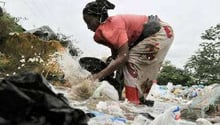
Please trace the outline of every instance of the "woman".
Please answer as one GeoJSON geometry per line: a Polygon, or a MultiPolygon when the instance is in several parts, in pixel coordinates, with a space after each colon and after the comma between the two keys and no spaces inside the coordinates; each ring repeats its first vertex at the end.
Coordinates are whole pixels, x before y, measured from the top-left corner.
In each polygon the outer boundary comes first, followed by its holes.
{"type": "Polygon", "coordinates": [[[94,40],[98,43],[106,46],[111,49],[113,61],[104,69],[91,77],[94,80],[103,78],[118,69],[121,68],[123,71],[125,87],[125,94],[128,101],[138,104],[140,103],[139,98],[145,96],[152,84],[152,81],[155,80],[160,68],[162,63],[173,40],[173,32],[171,27],[167,24],[159,20],[156,16],[134,15],[124,15],[108,16],[108,9],[114,9],[115,6],[107,0],[96,0],[96,1],[88,3],[83,10],[83,18],[88,27],[91,31],[95,32],[94,36],[94,40]]]}

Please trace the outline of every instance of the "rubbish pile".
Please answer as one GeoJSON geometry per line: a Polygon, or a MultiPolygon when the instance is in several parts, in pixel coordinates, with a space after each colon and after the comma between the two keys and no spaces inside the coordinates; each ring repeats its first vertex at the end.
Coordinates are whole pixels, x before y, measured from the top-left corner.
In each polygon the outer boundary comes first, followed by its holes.
{"type": "Polygon", "coordinates": [[[71,69],[72,72],[65,72],[65,79],[70,79],[72,87],[68,88],[64,87],[56,87],[56,90],[62,93],[67,97],[70,102],[71,106],[77,108],[81,109],[87,113],[92,113],[95,117],[91,118],[88,123],[90,125],[106,125],[104,124],[113,125],[151,125],[154,123],[157,125],[154,120],[158,119],[158,117],[165,114],[165,112],[171,112],[168,119],[159,120],[159,121],[163,121],[164,124],[170,125],[170,121],[175,121],[174,124],[189,125],[197,125],[197,122],[205,121],[208,122],[216,123],[220,122],[218,118],[219,118],[219,109],[217,109],[220,105],[218,99],[220,95],[217,91],[220,87],[219,85],[208,86],[196,85],[190,87],[178,85],[173,85],[171,82],[166,85],[162,85],[154,84],[151,89],[146,99],[151,101],[155,103],[151,106],[145,105],[138,105],[131,103],[126,100],[118,100],[119,98],[115,87],[106,80],[91,83],[88,81],[82,80],[87,77],[90,73],[82,67],[79,64],[80,57],[71,59],[67,56],[64,56],[59,62],[64,69],[71,69]],[[92,89],[92,93],[90,95],[87,99],[80,99],[75,98],[76,95],[80,96],[84,94],[77,94],[74,92],[77,85],[83,87],[83,82],[87,82],[87,88],[92,89]],[[197,99],[202,99],[209,95],[213,97],[206,105],[212,109],[214,103],[215,110],[204,110],[203,105],[197,105],[197,107],[194,107],[197,99]],[[194,113],[192,112],[197,111],[203,112],[208,115],[197,115],[193,117],[187,117],[194,113]],[[175,116],[173,112],[177,111],[175,116]],[[212,112],[212,116],[210,115],[210,111],[212,112]],[[210,95],[212,93],[217,95],[210,95]],[[67,63],[69,65],[64,65],[67,63]]]}
{"type": "MultiPolygon", "coordinates": [[[[88,123],[90,125],[106,125],[104,124],[113,125],[156,125],[162,123],[162,125],[171,125],[171,120],[174,125],[198,125],[198,122],[204,122],[212,124],[220,122],[219,118],[219,106],[220,108],[219,97],[220,96],[219,91],[220,86],[219,84],[208,86],[196,85],[189,87],[178,85],[173,85],[171,82],[166,85],[162,85],[154,84],[151,89],[146,99],[154,102],[153,106],[143,105],[136,105],[125,100],[119,100],[117,92],[111,83],[110,85],[106,80],[98,82],[92,83],[87,83],[90,89],[92,88],[93,90],[89,98],[82,100],[78,100],[72,96],[76,95],[73,88],[79,85],[82,81],[74,79],[74,81],[79,81],[79,83],[73,82],[71,88],[57,87],[56,90],[64,94],[69,100],[72,107],[79,108],[86,112],[94,115],[95,117],[91,118],[88,123]],[[188,117],[191,116],[195,113],[198,114],[193,117],[188,117]],[[198,100],[200,100],[203,105],[199,104],[198,100]],[[207,96],[214,97],[208,99],[207,96]],[[207,104],[202,103],[206,100],[207,104]],[[205,104],[207,108],[203,109],[205,104]],[[203,116],[201,113],[207,114],[203,116]]],[[[71,60],[72,64],[70,67],[76,67],[71,69],[76,71],[79,76],[78,79],[84,78],[90,74],[83,69],[79,64],[76,65],[79,59],[74,58],[74,60],[71,60]],[[76,66],[80,66],[77,69],[76,66]]],[[[66,58],[62,58],[61,62],[64,62],[66,58]]],[[[65,76],[68,78],[68,75],[65,76]]]]}
{"type": "Polygon", "coordinates": [[[14,75],[4,78],[1,81],[0,98],[5,101],[1,102],[0,107],[0,123],[5,124],[21,124],[26,123],[30,125],[35,123],[46,124],[71,124],[76,123],[79,125],[104,125],[155,125],[163,123],[162,125],[198,125],[203,122],[205,125],[218,123],[220,122],[219,113],[220,106],[219,95],[220,84],[216,84],[208,86],[201,86],[201,85],[189,87],[178,85],[173,85],[169,83],[165,86],[154,84],[151,89],[146,99],[154,102],[152,106],[144,105],[138,105],[131,103],[126,100],[119,100],[118,92],[114,86],[105,80],[98,82],[92,82],[88,80],[84,80],[86,76],[91,74],[88,72],[79,65],[79,60],[77,57],[73,57],[69,54],[65,54],[66,50],[61,57],[57,57],[57,62],[65,75],[64,78],[71,86],[67,87],[63,86],[54,86],[41,75],[35,73],[31,74],[20,74],[14,75]],[[78,120],[81,123],[77,123],[78,120]]]}

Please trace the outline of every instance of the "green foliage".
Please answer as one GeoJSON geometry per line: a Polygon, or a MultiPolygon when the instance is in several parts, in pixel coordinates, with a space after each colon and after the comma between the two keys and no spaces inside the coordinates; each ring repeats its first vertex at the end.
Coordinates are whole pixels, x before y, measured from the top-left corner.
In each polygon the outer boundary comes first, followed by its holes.
{"type": "Polygon", "coordinates": [[[201,38],[206,41],[203,42],[199,45],[200,47],[196,53],[196,54],[191,57],[185,66],[184,66],[187,71],[192,73],[195,78],[197,78],[199,83],[204,82],[207,84],[218,83],[220,82],[220,39],[220,25],[219,23],[216,27],[212,27],[209,29],[205,31],[206,32],[202,34],[201,38]]]}
{"type": "Polygon", "coordinates": [[[181,69],[179,69],[174,66],[169,63],[171,62],[165,62],[165,64],[162,68],[161,72],[159,74],[157,79],[159,84],[165,85],[169,82],[172,82],[174,85],[179,84],[180,84],[184,86],[188,86],[192,84],[193,83],[193,79],[191,78],[190,74],[189,74],[183,70],[181,69]]]}
{"type": "Polygon", "coordinates": [[[204,34],[203,32],[201,38],[205,40],[218,40],[219,42],[220,38],[220,24],[217,24],[214,28],[213,26],[211,27],[207,30],[206,29],[204,34]]]}
{"type": "Polygon", "coordinates": [[[11,17],[9,14],[5,13],[2,15],[4,16],[0,16],[0,39],[1,41],[8,37],[9,33],[12,32],[23,32],[24,29],[19,25],[16,23],[18,22],[17,18],[11,17]]]}

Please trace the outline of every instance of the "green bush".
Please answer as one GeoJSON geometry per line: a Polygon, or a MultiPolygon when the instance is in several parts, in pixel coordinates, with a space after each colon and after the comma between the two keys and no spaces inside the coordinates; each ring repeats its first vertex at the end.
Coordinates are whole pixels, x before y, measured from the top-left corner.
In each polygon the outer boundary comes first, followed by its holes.
{"type": "Polygon", "coordinates": [[[0,16],[0,41],[2,41],[6,38],[7,38],[10,32],[23,32],[24,30],[21,26],[17,24],[18,20],[16,18],[12,17],[7,13],[3,13],[3,16],[0,16]]]}

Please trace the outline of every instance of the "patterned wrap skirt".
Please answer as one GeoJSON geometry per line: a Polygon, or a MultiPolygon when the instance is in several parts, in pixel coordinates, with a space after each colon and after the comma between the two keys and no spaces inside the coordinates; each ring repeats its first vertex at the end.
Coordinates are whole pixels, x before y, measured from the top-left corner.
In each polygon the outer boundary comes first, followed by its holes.
{"type": "Polygon", "coordinates": [[[157,75],[159,72],[166,55],[173,41],[174,36],[172,28],[166,23],[164,22],[160,22],[160,23],[162,27],[159,31],[151,36],[144,39],[132,48],[130,49],[128,62],[126,64],[123,68],[124,82],[125,86],[134,87],[138,89],[139,93],[140,96],[148,92],[151,87],[152,83],[152,81],[156,79],[157,75]]]}

